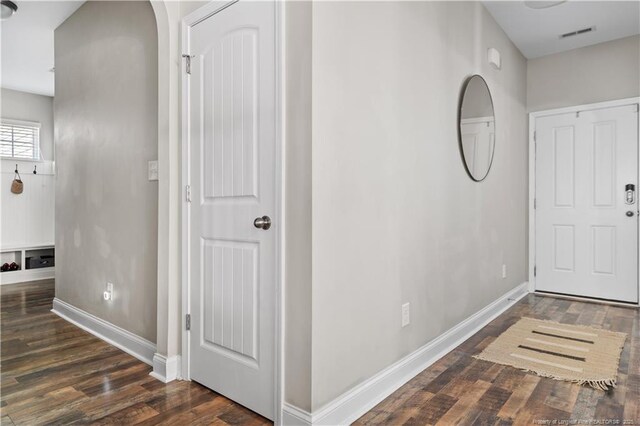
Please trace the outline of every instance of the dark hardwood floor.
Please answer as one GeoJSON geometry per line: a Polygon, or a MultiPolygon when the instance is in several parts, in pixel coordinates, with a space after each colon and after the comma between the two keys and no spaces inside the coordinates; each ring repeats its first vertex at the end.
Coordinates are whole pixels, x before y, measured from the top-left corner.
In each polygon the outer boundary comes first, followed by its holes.
{"type": "Polygon", "coordinates": [[[584,425],[629,424],[640,425],[640,315],[638,309],[539,296],[530,294],[475,335],[406,384],[357,421],[356,425],[386,424],[393,425],[420,425],[433,424],[490,425],[580,424],[584,425]],[[506,329],[523,316],[534,318],[552,320],[568,324],[588,325],[609,330],[625,332],[629,335],[621,356],[617,388],[605,392],[567,382],[544,378],[515,369],[472,358],[481,351],[506,329]]]}
{"type": "MultiPolygon", "coordinates": [[[[529,295],[457,348],[413,379],[357,421],[357,425],[372,424],[396,425],[457,424],[533,424],[537,421],[570,420],[584,424],[617,424],[603,422],[610,420],[640,425],[640,315],[637,309],[529,295]],[[621,358],[617,388],[609,392],[539,377],[511,368],[471,358],[522,316],[559,321],[564,323],[589,325],[629,333],[621,358]]],[[[173,424],[257,425],[271,423],[249,410],[193,382],[176,381],[166,385],[149,376],[150,367],[50,313],[54,291],[53,280],[19,285],[0,286],[1,320],[1,358],[0,411],[1,425],[71,424],[173,424]]]]}
{"type": "Polygon", "coordinates": [[[54,282],[50,280],[24,284],[0,286],[1,322],[1,342],[0,425],[79,424],[161,424],[182,425],[188,424],[243,425],[272,424],[268,420],[194,382],[178,381],[165,384],[149,376],[151,367],[54,315],[50,311],[54,294],[54,282]]]}

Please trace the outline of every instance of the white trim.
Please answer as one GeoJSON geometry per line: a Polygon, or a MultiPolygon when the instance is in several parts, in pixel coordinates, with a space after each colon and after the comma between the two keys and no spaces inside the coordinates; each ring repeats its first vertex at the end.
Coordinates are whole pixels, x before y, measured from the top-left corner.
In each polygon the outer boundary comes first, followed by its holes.
{"type": "Polygon", "coordinates": [[[15,271],[9,271],[0,273],[0,285],[7,285],[42,280],[55,278],[55,267],[47,267],[49,268],[26,269],[15,271]]]}
{"type": "Polygon", "coordinates": [[[459,123],[464,124],[484,123],[488,122],[493,123],[495,122],[495,117],[493,116],[486,116],[484,117],[463,118],[461,118],[459,123]]]}
{"type": "Polygon", "coordinates": [[[279,224],[276,228],[275,255],[275,321],[274,388],[274,424],[279,425],[283,423],[285,369],[284,350],[284,320],[285,292],[284,273],[285,259],[284,255],[285,231],[284,196],[285,168],[286,118],[286,71],[285,62],[286,48],[285,1],[275,1],[275,16],[274,20],[275,44],[275,56],[274,60],[275,68],[275,188],[275,215],[279,224]]]}
{"type": "Polygon", "coordinates": [[[169,358],[159,353],[155,353],[152,360],[153,370],[149,375],[165,383],[181,378],[180,371],[181,364],[180,355],[173,356],[169,358]]]}
{"type": "Polygon", "coordinates": [[[0,247],[0,252],[24,251],[30,250],[51,249],[55,248],[55,243],[35,243],[37,244],[22,245],[8,246],[4,246],[0,247]]]}
{"type": "Polygon", "coordinates": [[[529,185],[528,208],[528,225],[529,229],[528,250],[528,272],[529,292],[533,292],[535,289],[535,278],[534,274],[535,262],[535,212],[534,205],[536,196],[535,191],[536,186],[535,179],[535,157],[536,153],[535,136],[535,113],[529,113],[529,168],[529,185]]]}
{"type": "MultiPolygon", "coordinates": [[[[528,261],[529,267],[529,292],[536,292],[536,277],[534,276],[535,258],[535,233],[535,211],[534,206],[536,183],[536,179],[535,142],[534,138],[536,127],[536,119],[541,117],[599,109],[618,107],[636,104],[640,110],[640,97],[633,97],[616,100],[586,104],[547,110],[536,111],[529,113],[529,202],[528,210],[529,222],[529,248],[528,246],[529,257],[528,261]]],[[[638,303],[624,303],[623,306],[629,306],[633,307],[640,306],[640,260],[637,265],[638,269],[638,303]]],[[[568,296],[581,300],[587,300],[591,302],[610,303],[616,303],[603,300],[577,296],[568,296]]],[[[558,296],[567,296],[544,293],[536,293],[541,295],[558,296]]],[[[640,113],[639,111],[638,130],[638,135],[640,135],[640,113]]],[[[640,245],[640,226],[638,226],[638,241],[640,245]]],[[[640,149],[638,155],[638,163],[640,171],[640,149]]]]}
{"type": "Polygon", "coordinates": [[[3,117],[1,118],[0,119],[0,123],[3,124],[15,126],[28,127],[36,128],[40,130],[41,128],[41,123],[37,121],[31,121],[15,119],[3,117]]]}
{"type": "Polygon", "coordinates": [[[576,112],[581,112],[589,110],[603,109],[635,104],[640,102],[640,97],[629,97],[631,98],[626,98],[615,100],[600,102],[578,105],[553,109],[530,112],[529,115],[535,117],[541,117],[545,116],[576,112]]]}
{"type": "MultiPolygon", "coordinates": [[[[284,381],[284,297],[283,250],[285,225],[283,184],[284,180],[284,153],[283,146],[286,117],[284,113],[285,70],[284,63],[285,47],[284,2],[274,1],[275,7],[275,108],[275,183],[274,218],[276,234],[275,272],[275,284],[276,300],[274,309],[276,319],[274,369],[274,424],[283,424],[284,381]]],[[[182,280],[181,284],[182,304],[182,330],[186,330],[186,314],[190,314],[190,272],[188,267],[190,256],[189,240],[190,230],[190,205],[186,200],[186,185],[190,184],[189,178],[190,172],[189,83],[188,74],[182,71],[182,172],[181,191],[183,195],[181,204],[182,228],[181,246],[182,256],[182,280]]],[[[183,54],[190,54],[190,28],[237,2],[239,0],[223,0],[210,2],[183,18],[181,26],[183,54]]],[[[190,381],[190,333],[183,331],[181,344],[182,356],[180,361],[182,378],[190,381]]],[[[183,60],[181,67],[185,66],[183,60]]]]}
{"type": "Polygon", "coordinates": [[[541,297],[548,297],[569,300],[579,301],[589,303],[598,303],[608,305],[630,308],[631,309],[635,309],[639,306],[633,303],[612,301],[612,300],[601,299],[597,299],[581,296],[568,295],[564,294],[547,292],[541,291],[532,291],[531,293],[541,297]]]}
{"type": "MultiPolygon", "coordinates": [[[[182,23],[183,36],[185,29],[188,33],[190,27],[192,27],[207,19],[226,8],[239,1],[240,0],[214,0],[202,6],[183,18],[182,23]]],[[[185,45],[188,46],[187,40],[183,37],[182,39],[183,53],[189,51],[185,49],[185,45]]]]}
{"type": "Polygon", "coordinates": [[[285,402],[282,409],[282,421],[280,424],[283,426],[308,426],[312,425],[312,416],[309,412],[300,409],[292,405],[285,402]]]}
{"type": "Polygon", "coordinates": [[[295,425],[346,425],[352,423],[425,369],[454,349],[528,294],[528,283],[524,282],[490,304],[423,346],[340,396],[317,411],[311,414],[285,403],[285,419],[295,425]]]}
{"type": "MultiPolygon", "coordinates": [[[[180,66],[182,90],[181,89],[182,114],[181,121],[182,125],[181,142],[181,184],[180,191],[182,195],[181,208],[181,276],[181,297],[182,301],[181,312],[181,328],[182,332],[181,347],[181,370],[183,379],[190,380],[190,333],[186,331],[186,315],[190,313],[190,291],[189,287],[190,277],[189,263],[190,253],[188,236],[190,235],[190,206],[187,200],[186,186],[190,184],[190,127],[187,122],[190,115],[189,102],[190,87],[188,76],[184,70],[185,60],[183,57],[180,66]]],[[[183,19],[181,26],[182,54],[189,54],[190,36],[188,18],[199,11],[199,9],[183,19]]]]}
{"type": "Polygon", "coordinates": [[[13,167],[17,162],[19,166],[22,165],[29,167],[35,163],[39,163],[36,165],[46,165],[50,167],[52,171],[46,173],[38,170],[38,175],[51,175],[55,174],[54,171],[55,161],[51,161],[43,159],[41,154],[39,158],[27,158],[5,157],[6,156],[0,157],[0,159],[3,163],[6,162],[6,164],[11,164],[10,171],[6,171],[6,166],[2,166],[2,173],[13,173],[14,167],[13,167]]]}
{"type": "Polygon", "coordinates": [[[122,350],[147,364],[152,365],[153,357],[156,351],[156,345],[145,339],[80,309],[57,298],[54,298],[52,312],[65,320],[90,333],[104,341],[122,350]]]}

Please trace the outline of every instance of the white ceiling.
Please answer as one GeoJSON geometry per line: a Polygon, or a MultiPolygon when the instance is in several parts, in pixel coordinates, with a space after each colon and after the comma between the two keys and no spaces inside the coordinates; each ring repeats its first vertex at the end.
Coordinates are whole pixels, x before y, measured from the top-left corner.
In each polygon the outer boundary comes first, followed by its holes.
{"type": "Polygon", "coordinates": [[[18,6],[18,11],[8,20],[0,21],[1,55],[1,67],[0,82],[2,87],[22,91],[50,96],[54,96],[54,74],[50,71],[54,64],[54,30],[82,5],[85,1],[27,1],[13,0],[18,6]]]}
{"type": "Polygon", "coordinates": [[[570,0],[565,3],[546,9],[532,9],[524,5],[524,1],[482,1],[486,7],[513,42],[527,58],[533,58],[626,37],[640,33],[640,1],[586,1],[570,0]],[[563,34],[595,25],[596,31],[562,39],[558,37],[563,34]]]}

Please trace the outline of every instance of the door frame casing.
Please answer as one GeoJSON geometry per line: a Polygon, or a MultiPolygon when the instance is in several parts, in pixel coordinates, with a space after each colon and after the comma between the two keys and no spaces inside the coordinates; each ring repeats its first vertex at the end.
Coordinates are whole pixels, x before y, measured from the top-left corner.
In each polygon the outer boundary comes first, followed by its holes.
{"type": "MultiPolygon", "coordinates": [[[[640,110],[640,97],[632,97],[615,100],[593,103],[532,112],[529,113],[529,158],[528,162],[529,172],[528,211],[528,235],[529,239],[528,246],[528,257],[529,293],[536,293],[536,278],[534,275],[536,240],[535,211],[534,207],[536,192],[536,162],[535,153],[536,143],[534,138],[534,134],[536,127],[536,119],[542,117],[591,110],[618,107],[636,104],[640,110]]],[[[627,303],[601,300],[578,296],[567,295],[568,298],[594,301],[599,301],[629,307],[640,307],[640,261],[636,265],[637,271],[638,303],[627,303]]],[[[640,174],[640,148],[638,151],[638,169],[640,174]]],[[[638,128],[638,134],[640,140],[640,113],[639,111],[638,128]]],[[[640,226],[639,224],[637,244],[640,244],[640,226]]],[[[640,182],[640,176],[637,176],[637,182],[640,182]]],[[[566,297],[561,295],[557,296],[566,297]]]]}
{"type": "MultiPolygon", "coordinates": [[[[274,119],[275,131],[275,202],[274,221],[277,225],[275,239],[275,297],[274,392],[274,424],[281,424],[283,403],[284,379],[284,274],[283,276],[285,231],[284,202],[284,156],[285,103],[284,90],[285,86],[284,55],[285,26],[284,21],[284,2],[273,1],[275,12],[274,20],[275,44],[275,115],[274,119]]],[[[181,375],[183,380],[191,380],[190,363],[190,333],[186,332],[186,315],[191,313],[190,298],[190,271],[188,267],[190,258],[190,225],[189,221],[190,205],[187,201],[186,186],[190,184],[190,167],[189,80],[184,68],[181,68],[182,77],[181,116],[182,121],[181,150],[182,179],[181,186],[182,195],[181,220],[182,236],[181,240],[182,256],[181,293],[182,302],[181,353],[181,375]]],[[[240,0],[215,0],[201,7],[183,18],[181,24],[181,51],[183,55],[190,54],[190,31],[192,27],[239,1],[240,0]]],[[[185,67],[184,58],[179,66],[185,67]]]]}

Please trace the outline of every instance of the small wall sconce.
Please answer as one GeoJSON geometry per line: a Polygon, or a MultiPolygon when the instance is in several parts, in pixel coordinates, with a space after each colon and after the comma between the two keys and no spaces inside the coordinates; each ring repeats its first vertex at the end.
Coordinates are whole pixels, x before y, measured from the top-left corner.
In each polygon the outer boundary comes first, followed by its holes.
{"type": "Polygon", "coordinates": [[[489,48],[487,52],[487,56],[489,64],[494,68],[498,70],[502,69],[501,68],[501,57],[500,53],[497,49],[493,48],[489,48]]]}

